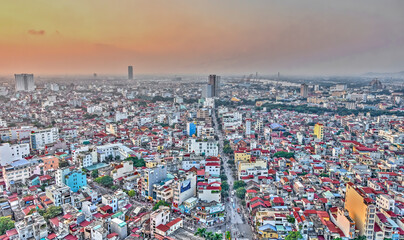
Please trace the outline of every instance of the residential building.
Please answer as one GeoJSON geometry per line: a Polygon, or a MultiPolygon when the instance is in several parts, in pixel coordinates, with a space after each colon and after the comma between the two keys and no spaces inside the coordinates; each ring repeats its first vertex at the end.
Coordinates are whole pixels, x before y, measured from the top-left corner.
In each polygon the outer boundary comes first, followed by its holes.
{"type": "Polygon", "coordinates": [[[156,231],[157,226],[158,226],[161,224],[165,225],[166,224],[169,222],[170,216],[170,209],[167,207],[162,207],[151,213],[150,218],[150,228],[151,236],[153,237],[156,231]]]}
{"type": "Polygon", "coordinates": [[[14,161],[7,165],[2,168],[3,177],[5,182],[6,188],[6,189],[13,190],[19,185],[21,185],[25,184],[27,179],[31,176],[31,167],[37,163],[37,161],[29,161],[25,159],[19,159],[21,160],[14,161]]]}
{"type": "Polygon", "coordinates": [[[153,185],[158,183],[165,179],[167,175],[167,169],[165,165],[158,165],[154,168],[149,169],[151,168],[145,170],[144,180],[142,188],[142,196],[143,196],[150,199],[155,199],[156,197],[157,196],[153,196],[153,185]]]}
{"type": "Polygon", "coordinates": [[[128,230],[126,222],[118,218],[113,218],[111,221],[110,226],[111,224],[111,232],[119,234],[118,235],[121,240],[126,238],[128,234],[128,230]]]}
{"type": "Polygon", "coordinates": [[[52,144],[56,143],[59,139],[59,135],[58,128],[48,128],[50,129],[46,129],[38,130],[36,131],[31,133],[30,138],[31,149],[34,150],[44,150],[46,146],[52,144]]]}
{"type": "Polygon", "coordinates": [[[376,197],[376,204],[379,209],[383,209],[387,211],[393,211],[394,209],[395,204],[395,200],[390,196],[386,194],[381,194],[376,197]]]}
{"type": "Polygon", "coordinates": [[[9,143],[0,143],[0,165],[4,166],[12,162],[29,156],[30,152],[30,148],[28,143],[20,144],[14,144],[10,145],[9,143]]]}
{"type": "Polygon", "coordinates": [[[218,154],[218,150],[217,141],[209,139],[210,140],[199,140],[192,138],[193,139],[189,139],[188,146],[188,151],[189,153],[193,153],[197,155],[212,156],[217,156],[218,154]]]}
{"type": "Polygon", "coordinates": [[[45,188],[45,192],[47,197],[53,202],[55,206],[60,206],[67,203],[74,205],[74,198],[72,194],[72,190],[67,186],[62,186],[58,185],[54,184],[56,185],[51,185],[45,188]]]}
{"type": "Polygon", "coordinates": [[[366,236],[367,239],[372,240],[374,239],[373,231],[375,222],[376,206],[374,202],[363,190],[358,187],[356,187],[353,183],[349,182],[346,187],[345,206],[345,210],[347,210],[350,216],[355,223],[356,228],[359,230],[359,236],[366,236]]]}
{"type": "Polygon", "coordinates": [[[49,171],[53,171],[59,168],[59,159],[53,155],[47,155],[49,156],[44,156],[39,158],[39,163],[41,166],[42,176],[45,172],[46,173],[49,171]]]}
{"type": "Polygon", "coordinates": [[[33,239],[38,240],[45,239],[48,235],[48,229],[47,224],[43,216],[39,215],[38,213],[34,212],[33,214],[25,216],[23,220],[15,223],[15,227],[18,233],[18,236],[20,240],[28,240],[33,239]]]}
{"type": "Polygon", "coordinates": [[[173,207],[178,209],[179,206],[186,200],[192,197],[196,196],[196,174],[193,172],[188,172],[185,176],[181,176],[180,178],[173,182],[173,199],[172,203],[173,207]]]}
{"type": "Polygon", "coordinates": [[[314,136],[318,139],[322,140],[324,135],[324,128],[323,124],[319,123],[316,123],[314,127],[314,136]]]}

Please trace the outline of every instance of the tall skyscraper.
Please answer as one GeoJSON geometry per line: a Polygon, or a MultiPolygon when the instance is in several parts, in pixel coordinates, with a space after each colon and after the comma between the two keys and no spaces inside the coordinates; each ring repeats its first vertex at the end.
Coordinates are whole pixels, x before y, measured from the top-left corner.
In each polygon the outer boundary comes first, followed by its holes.
{"type": "Polygon", "coordinates": [[[213,96],[212,89],[212,85],[208,84],[206,84],[206,85],[202,87],[202,98],[212,98],[213,96]]]}
{"type": "Polygon", "coordinates": [[[133,66],[128,66],[128,79],[133,79],[133,66]]]}
{"type": "Polygon", "coordinates": [[[300,91],[300,95],[303,97],[307,97],[308,95],[308,85],[304,83],[305,84],[301,84],[300,91]]]}
{"type": "Polygon", "coordinates": [[[219,97],[220,95],[220,76],[214,75],[209,75],[208,82],[208,83],[205,90],[204,88],[203,97],[219,97]]]}
{"type": "Polygon", "coordinates": [[[33,74],[15,74],[16,87],[15,85],[16,92],[17,91],[34,91],[35,89],[34,77],[33,74]]]}

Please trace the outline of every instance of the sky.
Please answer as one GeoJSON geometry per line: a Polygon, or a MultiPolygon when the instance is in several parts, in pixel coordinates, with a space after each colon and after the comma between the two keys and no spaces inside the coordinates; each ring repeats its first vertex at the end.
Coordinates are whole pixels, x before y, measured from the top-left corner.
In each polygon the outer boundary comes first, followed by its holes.
{"type": "Polygon", "coordinates": [[[39,74],[126,74],[128,65],[133,65],[135,74],[247,74],[257,72],[261,74],[316,74],[343,75],[370,72],[395,72],[404,70],[404,0],[341,0],[335,1],[313,0],[168,0],[84,0],[80,1],[64,0],[2,0],[0,10],[0,75],[24,72],[39,74]]]}

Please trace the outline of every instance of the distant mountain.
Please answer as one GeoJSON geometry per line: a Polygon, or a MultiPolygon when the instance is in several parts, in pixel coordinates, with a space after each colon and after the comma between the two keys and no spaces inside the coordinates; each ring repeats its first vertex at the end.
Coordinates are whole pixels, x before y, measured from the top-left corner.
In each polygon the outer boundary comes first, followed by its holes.
{"type": "Polygon", "coordinates": [[[404,71],[399,71],[401,72],[389,73],[383,73],[369,72],[362,75],[364,77],[372,77],[389,78],[404,78],[404,71]]]}

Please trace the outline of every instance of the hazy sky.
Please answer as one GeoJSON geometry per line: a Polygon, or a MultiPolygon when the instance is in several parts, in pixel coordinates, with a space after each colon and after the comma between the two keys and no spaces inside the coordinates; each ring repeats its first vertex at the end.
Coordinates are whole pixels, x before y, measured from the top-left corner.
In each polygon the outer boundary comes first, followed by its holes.
{"type": "Polygon", "coordinates": [[[38,74],[91,74],[95,72],[102,74],[126,74],[127,65],[133,65],[135,73],[215,73],[219,74],[236,73],[275,73],[279,71],[285,74],[342,74],[404,70],[404,0],[339,0],[335,1],[315,0],[162,0],[34,0],[2,0],[0,7],[0,74],[12,74],[16,72],[30,72],[38,74]]]}

